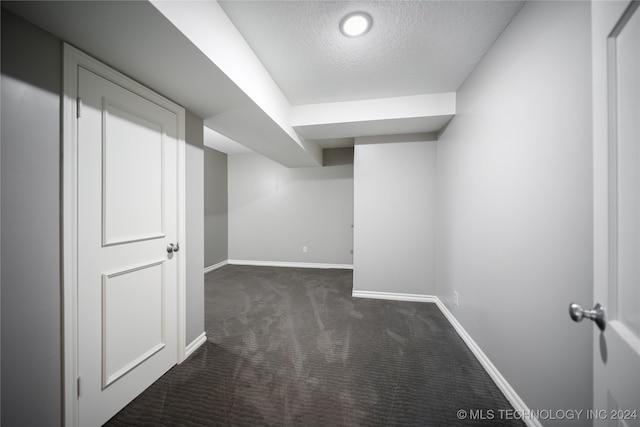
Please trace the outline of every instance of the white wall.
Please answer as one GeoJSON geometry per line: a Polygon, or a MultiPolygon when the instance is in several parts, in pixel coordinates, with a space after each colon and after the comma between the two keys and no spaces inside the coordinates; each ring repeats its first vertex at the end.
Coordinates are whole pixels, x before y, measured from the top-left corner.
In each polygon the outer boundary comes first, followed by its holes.
{"type": "Polygon", "coordinates": [[[229,260],[238,260],[338,264],[351,265],[353,209],[353,165],[342,165],[308,168],[289,169],[257,154],[234,154],[228,156],[228,188],[229,260]],[[308,252],[303,254],[302,247],[308,247],[308,252]]]}
{"type": "Polygon", "coordinates": [[[439,223],[438,295],[531,409],[578,409],[591,407],[591,344],[592,324],[576,324],[568,318],[568,305],[572,300],[589,307],[592,303],[592,171],[590,25],[590,7],[588,2],[527,2],[458,93],[458,113],[438,142],[439,223]],[[460,304],[457,308],[452,302],[453,291],[459,292],[460,304]]]}
{"type": "Polygon", "coordinates": [[[435,141],[402,142],[416,139],[399,136],[383,138],[357,138],[354,159],[354,210],[355,218],[354,241],[354,292],[361,291],[436,295],[435,279],[436,267],[435,263],[436,237],[435,223],[436,213],[436,169],[437,147],[435,141]]]}

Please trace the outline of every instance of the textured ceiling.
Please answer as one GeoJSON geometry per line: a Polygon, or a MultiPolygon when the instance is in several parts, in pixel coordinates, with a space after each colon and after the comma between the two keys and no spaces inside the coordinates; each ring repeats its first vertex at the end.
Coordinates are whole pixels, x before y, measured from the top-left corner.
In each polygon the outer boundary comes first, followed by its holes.
{"type": "Polygon", "coordinates": [[[522,6],[522,2],[500,1],[372,1],[360,2],[303,0],[299,1],[220,1],[221,6],[291,103],[295,105],[391,97],[456,91],[495,40],[522,6]],[[368,12],[373,18],[373,26],[370,32],[359,38],[346,38],[338,29],[339,22],[347,13],[359,10],[368,12]]]}

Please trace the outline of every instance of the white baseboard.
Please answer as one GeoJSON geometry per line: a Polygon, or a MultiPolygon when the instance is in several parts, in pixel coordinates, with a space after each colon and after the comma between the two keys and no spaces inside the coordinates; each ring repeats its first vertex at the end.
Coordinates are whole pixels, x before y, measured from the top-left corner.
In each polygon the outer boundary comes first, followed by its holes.
{"type": "Polygon", "coordinates": [[[185,359],[187,358],[196,350],[203,344],[206,342],[206,333],[204,332],[189,344],[186,346],[185,353],[185,359]]]}
{"type": "MultiPolygon", "coordinates": [[[[533,413],[506,380],[486,355],[472,338],[440,299],[436,298],[436,304],[440,310],[482,365],[486,371],[511,404],[516,411],[523,414],[529,414],[533,413]]],[[[530,417],[524,417],[523,421],[530,427],[542,427],[542,424],[537,419],[530,417]]]]}
{"type": "Polygon", "coordinates": [[[339,264],[317,263],[288,262],[272,261],[239,260],[229,259],[227,264],[234,265],[259,266],[282,267],[305,268],[328,269],[353,269],[353,264],[339,264]]]}
{"type": "Polygon", "coordinates": [[[418,294],[396,293],[383,292],[365,291],[360,291],[352,290],[352,297],[361,298],[379,299],[390,300],[404,301],[421,302],[428,302],[435,303],[438,297],[427,295],[418,294]]]}
{"type": "MultiPolygon", "coordinates": [[[[359,298],[370,298],[403,301],[431,302],[437,304],[436,305],[454,328],[494,382],[517,412],[523,414],[532,414],[532,412],[511,386],[467,332],[437,296],[414,294],[409,294],[367,291],[357,291],[353,290],[351,296],[359,298]]],[[[542,427],[542,424],[537,419],[530,417],[522,417],[525,424],[530,427],[542,427]]]]}
{"type": "Polygon", "coordinates": [[[228,264],[228,260],[226,260],[207,267],[206,266],[204,270],[204,274],[206,274],[214,270],[222,267],[228,264]]]}

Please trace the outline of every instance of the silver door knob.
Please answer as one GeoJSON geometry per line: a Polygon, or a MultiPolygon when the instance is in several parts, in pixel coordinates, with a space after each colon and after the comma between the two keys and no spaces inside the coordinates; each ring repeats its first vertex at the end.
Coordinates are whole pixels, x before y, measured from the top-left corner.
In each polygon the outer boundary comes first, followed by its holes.
{"type": "Polygon", "coordinates": [[[584,310],[579,304],[575,303],[571,303],[569,307],[569,313],[572,320],[576,322],[580,322],[584,318],[590,319],[595,322],[601,331],[604,331],[606,326],[605,314],[605,310],[601,304],[597,303],[592,310],[584,310]]]}
{"type": "Polygon", "coordinates": [[[178,252],[179,250],[179,246],[176,242],[175,246],[173,243],[171,243],[166,247],[167,252],[171,254],[171,253],[178,252]]]}

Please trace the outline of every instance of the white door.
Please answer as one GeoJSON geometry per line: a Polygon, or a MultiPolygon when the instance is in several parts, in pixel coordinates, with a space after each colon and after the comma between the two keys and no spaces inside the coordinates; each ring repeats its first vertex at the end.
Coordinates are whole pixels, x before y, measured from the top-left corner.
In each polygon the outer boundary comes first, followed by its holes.
{"type": "Polygon", "coordinates": [[[77,307],[79,392],[78,401],[78,426],[99,426],[105,422],[169,369],[178,362],[178,258],[183,254],[169,245],[178,245],[178,148],[179,122],[177,114],[79,65],[78,74],[79,117],[77,121],[77,201],[78,246],[77,307]]]}
{"type": "Polygon", "coordinates": [[[640,426],[640,13],[637,2],[604,2],[596,1],[592,3],[594,137],[594,302],[601,303],[606,309],[606,324],[604,330],[594,327],[594,412],[591,417],[597,425],[640,426]]]}

